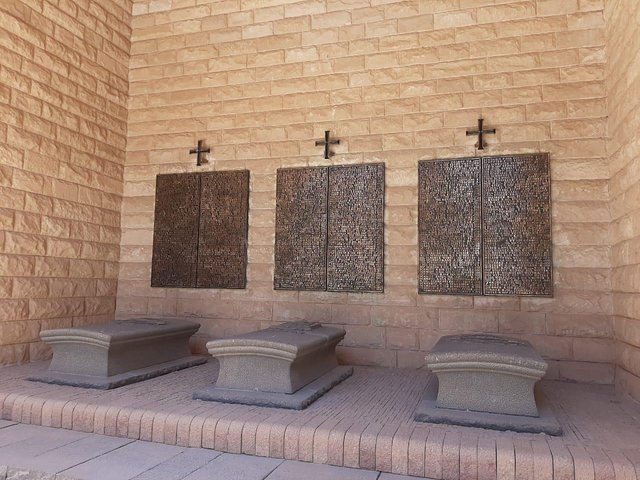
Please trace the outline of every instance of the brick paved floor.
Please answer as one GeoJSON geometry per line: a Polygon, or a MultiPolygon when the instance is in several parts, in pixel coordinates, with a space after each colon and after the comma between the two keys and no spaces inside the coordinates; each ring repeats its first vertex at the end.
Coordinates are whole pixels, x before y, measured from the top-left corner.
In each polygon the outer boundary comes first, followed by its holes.
{"type": "Polygon", "coordinates": [[[414,423],[411,416],[428,381],[429,372],[421,370],[356,367],[354,375],[303,411],[285,411],[269,408],[211,403],[191,399],[192,391],[216,380],[217,363],[211,363],[110,391],[99,391],[27,382],[24,377],[46,368],[46,362],[0,369],[0,403],[3,419],[18,422],[155,442],[184,447],[201,447],[227,453],[241,453],[277,459],[295,460],[438,479],[526,478],[537,479],[640,479],[640,406],[615,397],[612,387],[543,381],[542,388],[565,431],[561,438],[468,428],[414,423]]]}

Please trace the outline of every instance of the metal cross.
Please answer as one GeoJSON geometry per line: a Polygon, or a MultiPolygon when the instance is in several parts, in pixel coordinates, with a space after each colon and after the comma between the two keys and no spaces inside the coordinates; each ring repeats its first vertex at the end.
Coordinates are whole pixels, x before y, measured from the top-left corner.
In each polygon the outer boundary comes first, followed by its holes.
{"type": "Polygon", "coordinates": [[[329,146],[333,144],[339,144],[341,140],[331,140],[329,139],[330,135],[330,131],[328,130],[326,131],[325,132],[325,137],[323,141],[322,140],[318,141],[314,141],[316,146],[324,145],[325,150],[324,151],[324,158],[329,160],[330,156],[329,146]]]}
{"type": "Polygon", "coordinates": [[[478,135],[478,141],[474,146],[479,150],[483,150],[485,145],[483,137],[483,134],[496,134],[496,129],[489,129],[483,130],[483,118],[478,118],[478,131],[466,131],[466,135],[469,136],[474,135],[478,135]]]}
{"type": "Polygon", "coordinates": [[[205,150],[203,147],[204,140],[198,140],[197,147],[189,151],[190,154],[197,154],[197,166],[201,166],[203,162],[202,163],[203,158],[202,154],[204,153],[208,153],[210,152],[210,148],[208,146],[205,150]]]}

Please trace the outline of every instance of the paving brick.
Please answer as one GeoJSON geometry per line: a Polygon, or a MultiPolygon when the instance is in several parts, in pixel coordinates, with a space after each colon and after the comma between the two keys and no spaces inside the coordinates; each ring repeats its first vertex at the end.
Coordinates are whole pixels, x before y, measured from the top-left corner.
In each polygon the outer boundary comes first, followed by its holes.
{"type": "Polygon", "coordinates": [[[304,478],[321,478],[347,480],[376,480],[378,478],[378,472],[354,469],[340,468],[334,466],[314,464],[292,461],[284,461],[266,478],[269,480],[294,480],[304,478]]]}
{"type": "Polygon", "coordinates": [[[261,480],[268,476],[283,460],[273,459],[230,454],[224,454],[219,456],[204,466],[184,478],[184,480],[223,480],[235,478],[242,478],[248,480],[261,480]]]}
{"type": "Polygon", "coordinates": [[[129,444],[81,464],[75,466],[64,473],[70,476],[83,478],[120,479],[132,478],[181,453],[183,448],[139,441],[129,444]]]}
{"type": "Polygon", "coordinates": [[[222,453],[211,450],[197,449],[187,449],[134,477],[135,480],[177,480],[186,477],[195,471],[204,467],[217,457],[222,453]]]}

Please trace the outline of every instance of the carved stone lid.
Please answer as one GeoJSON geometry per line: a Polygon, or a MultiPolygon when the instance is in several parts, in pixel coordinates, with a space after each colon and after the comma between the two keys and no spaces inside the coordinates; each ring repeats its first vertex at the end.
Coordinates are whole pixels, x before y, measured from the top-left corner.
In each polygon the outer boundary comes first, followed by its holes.
{"type": "Polygon", "coordinates": [[[456,362],[465,363],[484,363],[514,365],[543,371],[547,370],[547,362],[540,356],[529,342],[509,337],[486,334],[467,334],[463,335],[442,336],[426,358],[428,367],[437,367],[442,364],[451,364],[456,362]]]}
{"type": "Polygon", "coordinates": [[[212,355],[227,354],[239,354],[246,348],[247,352],[257,348],[264,348],[278,350],[297,357],[309,353],[330,343],[337,344],[345,335],[345,330],[337,327],[328,327],[316,322],[304,322],[296,321],[277,325],[261,330],[245,334],[207,342],[207,348],[212,355]]]}
{"type": "Polygon", "coordinates": [[[180,319],[160,318],[133,318],[135,319],[118,320],[104,324],[46,330],[40,333],[41,340],[49,342],[60,342],[75,339],[87,339],[110,345],[159,336],[177,334],[185,332],[195,333],[200,327],[199,323],[180,319]]]}

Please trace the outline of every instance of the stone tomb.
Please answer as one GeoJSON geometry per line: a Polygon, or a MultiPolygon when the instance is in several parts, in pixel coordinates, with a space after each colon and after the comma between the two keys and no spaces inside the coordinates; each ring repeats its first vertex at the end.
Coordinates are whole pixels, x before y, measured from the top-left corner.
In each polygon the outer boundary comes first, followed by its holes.
{"type": "Polygon", "coordinates": [[[432,370],[436,377],[430,382],[425,395],[416,410],[414,417],[417,421],[471,426],[495,429],[561,435],[561,429],[551,412],[546,409],[541,395],[535,396],[534,385],[546,374],[547,364],[528,342],[506,337],[479,334],[443,336],[426,357],[428,368],[432,370]]]}
{"type": "Polygon", "coordinates": [[[335,348],[345,335],[345,329],[323,326],[319,323],[303,322],[289,322],[252,333],[208,342],[207,347],[210,354],[220,361],[220,369],[216,384],[195,392],[194,399],[294,409],[303,409],[337,384],[352,374],[352,367],[338,366],[335,348]]]}
{"type": "Polygon", "coordinates": [[[120,320],[105,324],[41,331],[40,338],[53,348],[53,357],[46,373],[28,378],[33,381],[100,389],[111,389],[207,362],[206,356],[191,356],[188,340],[201,326],[197,323],[184,320],[141,318],[140,319],[120,320]]]}

